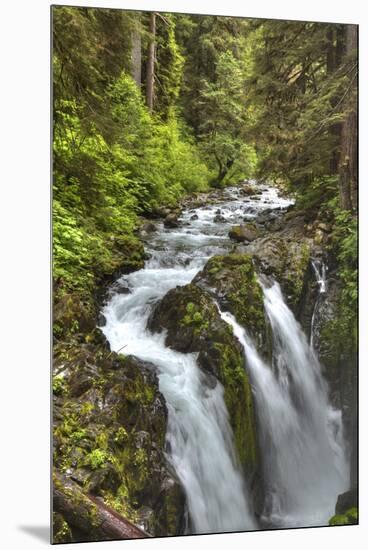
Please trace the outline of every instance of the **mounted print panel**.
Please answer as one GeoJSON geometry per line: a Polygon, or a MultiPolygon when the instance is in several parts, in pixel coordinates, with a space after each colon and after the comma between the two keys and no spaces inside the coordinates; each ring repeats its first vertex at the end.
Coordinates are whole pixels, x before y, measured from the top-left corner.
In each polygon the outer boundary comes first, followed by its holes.
{"type": "Polygon", "coordinates": [[[358,29],[356,25],[60,6],[52,7],[53,160],[53,544],[61,543],[358,524],[357,485],[357,127],[358,29]]]}

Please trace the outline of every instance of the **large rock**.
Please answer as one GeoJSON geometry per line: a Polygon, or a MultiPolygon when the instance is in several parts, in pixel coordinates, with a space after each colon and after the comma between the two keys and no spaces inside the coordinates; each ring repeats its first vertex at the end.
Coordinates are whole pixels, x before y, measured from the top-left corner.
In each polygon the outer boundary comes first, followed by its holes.
{"type": "Polygon", "coordinates": [[[157,225],[150,221],[146,221],[144,222],[143,222],[139,229],[139,233],[141,237],[146,237],[157,231],[157,225]]]}
{"type": "Polygon", "coordinates": [[[171,213],[167,215],[164,220],[164,226],[168,228],[174,228],[179,227],[180,224],[178,218],[178,214],[174,213],[171,213]]]}
{"type": "Polygon", "coordinates": [[[335,511],[336,514],[343,514],[348,510],[355,507],[356,509],[358,506],[358,494],[357,487],[356,487],[346,492],[339,495],[337,501],[335,511]]]}
{"type": "Polygon", "coordinates": [[[241,346],[237,339],[233,336],[232,330],[229,325],[222,320],[215,304],[210,294],[192,283],[169,291],[154,309],[148,321],[148,328],[155,332],[166,330],[166,345],[181,352],[198,352],[198,364],[207,375],[207,383],[212,386],[219,380],[224,387],[224,396],[234,434],[237,453],[246,474],[252,482],[257,471],[258,465],[258,446],[257,442],[252,393],[249,381],[244,365],[244,359],[241,346]]]}
{"type": "Polygon", "coordinates": [[[312,240],[307,238],[295,228],[289,228],[274,235],[265,236],[258,239],[244,247],[239,248],[239,251],[249,254],[253,257],[259,271],[279,282],[286,300],[296,315],[298,315],[307,280],[313,277],[310,266],[311,249],[313,244],[312,240]]]}
{"type": "Polygon", "coordinates": [[[265,351],[267,346],[267,339],[262,290],[259,284],[251,256],[247,254],[239,254],[234,253],[223,256],[214,256],[207,263],[202,271],[198,273],[193,282],[213,295],[223,309],[230,311],[236,318],[239,323],[246,328],[256,342],[259,349],[265,351]]]}
{"type": "Polygon", "coordinates": [[[342,410],[345,433],[345,437],[350,450],[350,481],[352,485],[357,484],[357,442],[358,436],[357,421],[358,413],[357,409],[358,393],[358,368],[357,325],[353,302],[348,309],[344,297],[345,285],[334,272],[330,272],[326,292],[317,310],[317,319],[315,335],[315,345],[324,368],[324,374],[329,383],[331,401],[334,406],[342,410]]]}
{"type": "Polygon", "coordinates": [[[344,493],[339,495],[337,501],[335,509],[335,515],[330,519],[329,524],[332,525],[353,525],[358,523],[359,514],[358,511],[358,494],[357,487],[355,487],[344,493]]]}
{"type": "Polygon", "coordinates": [[[256,188],[253,186],[249,184],[247,184],[240,188],[239,193],[245,196],[249,196],[253,195],[256,191],[256,188]]]}
{"type": "Polygon", "coordinates": [[[229,237],[234,240],[238,242],[249,242],[253,241],[259,237],[260,233],[257,227],[253,224],[249,223],[250,224],[233,226],[229,232],[229,237]]]}
{"type": "Polygon", "coordinates": [[[53,380],[54,398],[54,465],[56,469],[78,483],[85,492],[102,498],[105,503],[132,521],[140,524],[154,536],[182,534],[186,499],[179,483],[168,466],[165,456],[165,437],[167,425],[167,411],[164,399],[160,392],[154,365],[143,362],[132,356],[124,357],[110,352],[105,346],[90,343],[64,349],[59,344],[55,351],[55,375],[53,380]]]}

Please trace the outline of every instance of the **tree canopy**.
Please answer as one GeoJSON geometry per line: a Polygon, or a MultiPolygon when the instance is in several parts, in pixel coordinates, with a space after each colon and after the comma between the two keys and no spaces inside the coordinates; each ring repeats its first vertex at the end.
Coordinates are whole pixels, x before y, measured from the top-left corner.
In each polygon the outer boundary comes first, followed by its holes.
{"type": "Polygon", "coordinates": [[[357,109],[357,31],[354,25],[243,19],[239,18],[55,6],[53,10],[54,190],[54,272],[60,288],[86,288],[102,274],[115,269],[117,248],[122,242],[135,243],[134,233],[139,215],[154,215],[155,210],[166,203],[173,205],[185,194],[252,178],[275,181],[295,192],[300,204],[317,210],[326,202],[335,200],[335,205],[355,217],[357,205],[356,115],[357,109]]]}

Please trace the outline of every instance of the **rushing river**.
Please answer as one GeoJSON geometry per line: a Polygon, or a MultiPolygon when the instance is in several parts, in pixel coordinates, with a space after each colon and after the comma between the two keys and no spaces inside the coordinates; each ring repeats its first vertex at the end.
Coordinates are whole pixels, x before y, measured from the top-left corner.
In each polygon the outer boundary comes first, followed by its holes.
{"type": "MultiPolygon", "coordinates": [[[[205,382],[205,375],[198,367],[195,354],[182,354],[164,346],[165,334],[152,334],[146,327],[149,315],[154,304],[172,288],[189,283],[211,256],[228,252],[234,246],[227,235],[231,226],[254,218],[267,209],[286,208],[292,201],[279,197],[275,188],[258,185],[259,195],[253,198],[244,197],[238,188],[226,189],[222,202],[184,211],[180,219],[180,228],[168,229],[159,223],[158,230],[147,239],[146,248],[150,258],[144,269],[122,277],[117,283],[124,292],[113,293],[103,312],[107,322],[103,330],[114,351],[124,348],[124,354],[134,355],[156,365],[159,375],[159,385],[168,407],[167,453],[186,494],[190,520],[189,532],[201,533],[252,530],[261,527],[254,516],[251,499],[235,458],[232,434],[220,382],[213,388],[205,382]],[[214,221],[215,216],[222,215],[222,222],[214,221]]],[[[329,407],[326,387],[321,375],[318,361],[291,313],[283,301],[279,288],[276,284],[264,289],[265,307],[273,332],[275,365],[269,366],[263,363],[243,327],[239,326],[230,314],[222,312],[223,319],[231,324],[243,347],[252,385],[260,428],[260,437],[266,493],[262,524],[277,527],[326,524],[333,512],[337,495],[346,489],[347,471],[342,433],[341,414],[329,407]]]]}

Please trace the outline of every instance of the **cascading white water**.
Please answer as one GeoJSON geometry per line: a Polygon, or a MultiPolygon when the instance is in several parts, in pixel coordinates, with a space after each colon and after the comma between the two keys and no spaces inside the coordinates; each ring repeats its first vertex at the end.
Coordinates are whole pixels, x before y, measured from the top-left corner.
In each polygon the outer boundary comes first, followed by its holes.
{"type": "Polygon", "coordinates": [[[275,283],[269,288],[263,287],[265,309],[271,324],[273,336],[273,363],[271,367],[262,360],[246,332],[228,312],[222,313],[223,319],[229,323],[243,346],[254,392],[259,423],[266,495],[263,517],[264,522],[273,526],[300,526],[325,525],[333,514],[337,495],[348,488],[348,466],[344,445],[341,413],[329,405],[326,385],[322,377],[320,366],[312,348],[308,344],[304,334],[283,299],[279,285],[275,283]]]}
{"type": "Polygon", "coordinates": [[[326,265],[324,262],[316,260],[312,260],[311,264],[314,271],[317,283],[319,287],[319,292],[323,295],[326,291],[326,265]]]}
{"type": "Polygon", "coordinates": [[[311,263],[315,276],[319,291],[313,310],[311,321],[310,338],[310,344],[312,348],[314,348],[315,340],[315,326],[316,320],[321,302],[326,295],[327,287],[327,281],[326,276],[327,268],[325,263],[321,261],[317,260],[312,260],[311,263]]]}
{"type": "Polygon", "coordinates": [[[167,432],[168,456],[185,490],[191,521],[191,531],[198,533],[207,533],[255,529],[256,525],[247,502],[246,488],[236,461],[233,449],[232,433],[223,396],[223,388],[219,382],[213,389],[206,382],[206,375],[201,372],[196,363],[196,355],[179,353],[165,346],[165,334],[152,334],[145,328],[152,304],[174,286],[188,284],[204,261],[197,260],[187,267],[159,267],[157,258],[153,258],[145,269],[128,275],[124,279],[131,292],[125,295],[115,294],[103,311],[107,321],[103,330],[109,341],[112,349],[117,351],[124,346],[124,353],[134,355],[155,365],[159,373],[159,387],[165,398],[168,409],[168,428],[167,432]]]}

